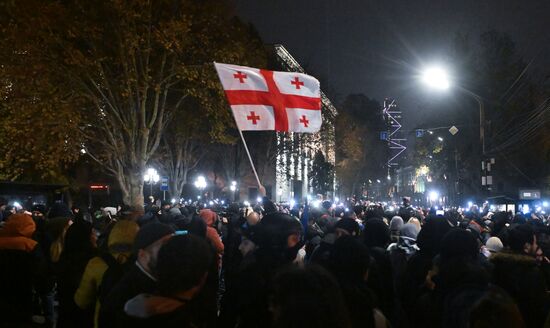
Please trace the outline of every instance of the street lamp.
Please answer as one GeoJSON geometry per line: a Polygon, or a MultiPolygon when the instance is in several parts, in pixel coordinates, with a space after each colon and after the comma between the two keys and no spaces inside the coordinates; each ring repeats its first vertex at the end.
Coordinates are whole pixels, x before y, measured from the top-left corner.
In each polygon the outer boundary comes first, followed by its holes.
{"type": "Polygon", "coordinates": [[[198,176],[194,184],[197,189],[199,189],[201,196],[203,191],[207,186],[207,183],[205,177],[203,176],[198,176]]]}
{"type": "Polygon", "coordinates": [[[160,179],[160,177],[157,171],[153,168],[149,168],[144,175],[144,182],[150,185],[150,196],[152,196],[152,188],[153,184],[156,184],[160,179]]]}
{"type": "MultiPolygon", "coordinates": [[[[448,74],[444,68],[435,66],[433,67],[426,68],[422,74],[421,78],[424,83],[434,89],[442,90],[444,91],[450,88],[451,82],[448,74]]],[[[471,91],[462,87],[457,85],[456,88],[465,93],[469,95],[475,99],[479,106],[480,126],[480,140],[482,151],[482,155],[485,156],[485,134],[484,128],[485,114],[483,101],[482,97],[471,91]]]]}

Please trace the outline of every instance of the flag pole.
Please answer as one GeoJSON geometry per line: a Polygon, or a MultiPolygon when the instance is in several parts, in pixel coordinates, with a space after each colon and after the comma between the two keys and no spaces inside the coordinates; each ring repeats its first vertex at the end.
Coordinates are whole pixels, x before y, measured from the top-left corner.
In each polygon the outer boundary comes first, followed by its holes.
{"type": "MultiPolygon", "coordinates": [[[[254,174],[259,188],[263,187],[262,186],[260,182],[260,180],[255,167],[250,153],[246,142],[243,135],[242,130],[237,126],[237,130],[238,130],[242,141],[246,152],[248,157],[254,174]]],[[[237,124],[235,116],[233,115],[234,118],[236,123],[237,124]]]]}

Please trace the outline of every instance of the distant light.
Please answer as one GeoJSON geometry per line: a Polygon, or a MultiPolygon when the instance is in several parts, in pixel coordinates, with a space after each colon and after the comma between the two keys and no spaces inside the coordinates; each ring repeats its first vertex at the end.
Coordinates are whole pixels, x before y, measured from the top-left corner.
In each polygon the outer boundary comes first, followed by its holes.
{"type": "Polygon", "coordinates": [[[231,184],[232,186],[236,186],[237,184],[237,182],[236,181],[232,181],[231,184]]]}
{"type": "Polygon", "coordinates": [[[310,201],[312,200],[312,196],[311,195],[307,195],[307,200],[310,201]]]}
{"type": "Polygon", "coordinates": [[[13,206],[20,209],[21,208],[22,208],[21,204],[19,202],[15,201],[14,203],[13,201],[13,206]]]}
{"type": "Polygon", "coordinates": [[[213,201],[209,201],[209,205],[211,206],[215,204],[214,203],[213,201]]]}
{"type": "Polygon", "coordinates": [[[172,204],[175,204],[176,203],[176,199],[172,198],[171,201],[172,204]]]}
{"type": "Polygon", "coordinates": [[[79,151],[83,154],[86,154],[86,150],[83,148],[79,151]]]}
{"type": "Polygon", "coordinates": [[[294,208],[295,204],[296,206],[296,201],[293,199],[291,199],[289,203],[290,204],[290,208],[294,208]]]}
{"type": "Polygon", "coordinates": [[[468,208],[471,208],[473,206],[473,202],[471,201],[469,201],[468,204],[468,208]]]}
{"type": "Polygon", "coordinates": [[[339,197],[335,197],[334,200],[336,203],[339,202],[339,197]]]}
{"type": "Polygon", "coordinates": [[[261,197],[257,197],[257,203],[261,203],[262,202],[262,198],[261,197]]]}
{"type": "Polygon", "coordinates": [[[387,177],[387,180],[391,180],[391,176],[389,174],[387,177]]]}
{"type": "Polygon", "coordinates": [[[320,202],[319,200],[315,200],[316,201],[313,201],[312,205],[314,206],[312,207],[318,208],[320,206],[320,202]]]}
{"type": "Polygon", "coordinates": [[[543,201],[542,206],[545,207],[549,207],[549,205],[548,201],[543,201]]]}
{"type": "Polygon", "coordinates": [[[282,189],[279,189],[277,193],[280,197],[283,193],[282,189]]]}
{"type": "Polygon", "coordinates": [[[222,199],[221,204],[224,205],[225,203],[224,199],[223,201],[222,199]]]}
{"type": "Polygon", "coordinates": [[[345,212],[349,212],[349,208],[345,208],[345,212]]]}
{"type": "Polygon", "coordinates": [[[443,142],[444,139],[442,137],[438,137],[438,140],[441,142],[443,142]]]}
{"type": "Polygon", "coordinates": [[[438,200],[439,196],[439,194],[435,191],[431,191],[429,194],[429,199],[433,202],[438,200]]]}
{"type": "Polygon", "coordinates": [[[234,192],[235,190],[236,192],[236,186],[235,185],[231,185],[230,188],[230,190],[234,192]]]}
{"type": "Polygon", "coordinates": [[[248,201],[244,201],[243,203],[246,207],[250,206],[250,203],[248,201]]]}
{"type": "Polygon", "coordinates": [[[433,135],[433,131],[429,131],[427,132],[431,135],[433,135]]]}
{"type": "Polygon", "coordinates": [[[390,206],[389,209],[390,212],[393,212],[395,210],[394,206],[390,206]]]}
{"type": "Polygon", "coordinates": [[[522,209],[522,213],[525,214],[531,213],[530,212],[530,210],[528,205],[526,204],[524,205],[523,205],[522,209]]]}
{"type": "Polygon", "coordinates": [[[430,67],[425,70],[422,75],[422,81],[429,86],[436,89],[442,90],[446,90],[450,87],[450,83],[449,78],[447,72],[443,68],[439,67],[430,67]]]}
{"type": "Polygon", "coordinates": [[[197,200],[198,198],[200,201],[201,197],[202,196],[197,196],[197,200]]]}
{"type": "Polygon", "coordinates": [[[381,183],[382,182],[378,179],[377,178],[377,183],[381,183]]]}
{"type": "Polygon", "coordinates": [[[198,176],[194,184],[196,188],[201,190],[206,188],[207,184],[206,180],[204,176],[198,176]]]}

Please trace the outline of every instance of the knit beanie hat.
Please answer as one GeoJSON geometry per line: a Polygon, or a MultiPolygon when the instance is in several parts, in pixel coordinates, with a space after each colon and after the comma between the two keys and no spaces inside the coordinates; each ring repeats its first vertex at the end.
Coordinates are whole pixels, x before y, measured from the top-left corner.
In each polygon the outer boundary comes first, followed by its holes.
{"type": "Polygon", "coordinates": [[[347,231],[351,235],[356,234],[354,235],[358,235],[360,230],[359,225],[354,219],[348,218],[344,218],[335,223],[335,229],[339,228],[347,231]]]}
{"type": "Polygon", "coordinates": [[[491,237],[486,241],[486,245],[485,245],[488,250],[493,253],[500,252],[503,248],[504,247],[502,241],[497,237],[491,237]]]}
{"type": "Polygon", "coordinates": [[[152,222],[141,227],[141,228],[137,234],[134,243],[134,249],[136,252],[141,249],[145,249],[146,248],[160,239],[168,235],[174,234],[175,231],[168,225],[157,222],[152,222]]]}
{"type": "Polygon", "coordinates": [[[442,260],[448,260],[458,258],[462,258],[475,259],[479,252],[478,244],[475,238],[472,233],[463,229],[459,228],[454,228],[449,231],[443,238],[441,242],[441,248],[440,255],[442,260]]]}

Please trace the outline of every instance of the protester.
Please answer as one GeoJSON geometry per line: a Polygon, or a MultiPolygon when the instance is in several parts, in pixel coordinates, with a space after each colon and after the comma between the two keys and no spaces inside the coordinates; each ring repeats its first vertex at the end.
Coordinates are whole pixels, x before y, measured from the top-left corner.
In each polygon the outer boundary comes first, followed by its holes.
{"type": "Polygon", "coordinates": [[[98,328],[98,319],[100,308],[100,294],[104,294],[108,293],[104,276],[108,269],[119,271],[115,266],[125,264],[129,259],[132,252],[134,240],[139,229],[138,225],[134,222],[130,221],[120,221],[115,224],[110,232],[108,239],[108,253],[92,258],[87,265],[77,290],[74,296],[74,300],[78,307],[85,310],[91,307],[95,307],[94,314],[94,327],[98,328]]]}
{"type": "Polygon", "coordinates": [[[36,228],[35,224],[31,216],[26,214],[11,214],[7,219],[5,224],[0,232],[0,317],[3,322],[22,325],[25,323],[30,323],[33,312],[33,288],[37,280],[43,279],[44,269],[44,260],[42,252],[38,243],[31,238],[36,228]]]}
{"type": "Polygon", "coordinates": [[[91,223],[83,220],[77,220],[67,229],[63,249],[59,261],[55,267],[55,271],[57,276],[57,297],[59,301],[57,324],[57,328],[68,328],[72,327],[87,328],[92,327],[93,319],[93,307],[86,310],[79,309],[74,300],[74,294],[78,288],[88,262],[92,258],[97,255],[97,237],[91,223]]]}
{"type": "Polygon", "coordinates": [[[338,284],[328,272],[318,266],[311,266],[304,269],[295,267],[284,271],[275,276],[271,285],[270,302],[269,308],[272,315],[272,327],[277,328],[347,328],[352,327],[348,312],[338,284]]]}
{"type": "Polygon", "coordinates": [[[223,253],[224,249],[224,244],[223,244],[219,235],[217,231],[213,226],[217,220],[217,214],[213,211],[209,209],[204,209],[200,211],[200,217],[203,219],[207,226],[206,236],[215,248],[220,258],[223,253]]]}
{"type": "Polygon", "coordinates": [[[512,227],[508,232],[508,249],[491,256],[491,262],[494,266],[493,275],[493,282],[507,292],[517,303],[525,321],[527,327],[542,327],[548,312],[549,301],[547,292],[548,286],[543,273],[537,263],[536,258],[538,247],[535,232],[531,226],[527,224],[520,224],[512,227]]]}
{"type": "Polygon", "coordinates": [[[244,259],[243,265],[231,290],[227,290],[220,316],[221,327],[233,327],[238,322],[240,327],[247,327],[268,326],[272,320],[268,310],[268,288],[274,274],[281,268],[292,263],[302,245],[301,241],[302,227],[298,220],[288,215],[280,213],[272,213],[265,216],[256,227],[256,232],[252,238],[257,248],[244,259]]]}
{"type": "Polygon", "coordinates": [[[123,309],[130,320],[118,326],[120,327],[203,327],[203,322],[199,319],[203,310],[199,304],[195,303],[196,297],[200,292],[206,282],[209,270],[213,261],[213,251],[206,241],[193,235],[175,236],[161,247],[158,256],[157,269],[158,283],[158,292],[151,294],[140,294],[126,302],[123,309]]]}
{"type": "Polygon", "coordinates": [[[157,289],[157,274],[156,270],[158,255],[160,248],[173,236],[175,232],[170,226],[160,223],[153,222],[143,226],[137,234],[134,243],[134,248],[137,258],[134,264],[108,294],[106,299],[101,306],[99,318],[99,327],[110,327],[112,323],[123,320],[119,318],[124,315],[124,305],[127,301],[136,296],[143,293],[154,293],[157,289]]]}

